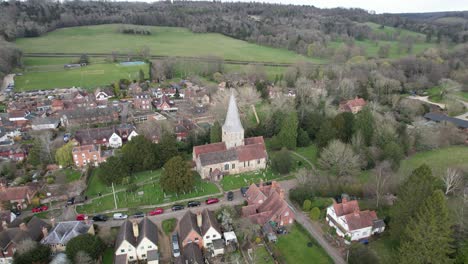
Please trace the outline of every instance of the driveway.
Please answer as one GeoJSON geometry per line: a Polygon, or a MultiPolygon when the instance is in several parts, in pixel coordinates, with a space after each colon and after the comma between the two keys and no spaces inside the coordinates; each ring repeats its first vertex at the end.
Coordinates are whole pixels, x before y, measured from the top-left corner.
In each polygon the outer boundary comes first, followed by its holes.
{"type": "Polygon", "coordinates": [[[437,103],[433,102],[429,100],[429,96],[408,96],[409,100],[410,99],[418,100],[429,104],[435,105],[441,108],[442,109],[446,109],[446,105],[445,104],[437,103]]]}
{"type": "Polygon", "coordinates": [[[4,91],[10,83],[14,83],[14,78],[15,74],[9,74],[4,77],[3,82],[1,86],[1,91],[4,91]]]}

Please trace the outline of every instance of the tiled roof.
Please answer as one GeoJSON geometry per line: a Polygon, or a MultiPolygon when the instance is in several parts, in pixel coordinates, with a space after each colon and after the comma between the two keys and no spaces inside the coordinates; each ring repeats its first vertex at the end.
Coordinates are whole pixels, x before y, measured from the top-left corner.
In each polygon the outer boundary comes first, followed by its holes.
{"type": "Polygon", "coordinates": [[[111,127],[108,127],[104,128],[92,128],[77,130],[75,133],[75,139],[82,145],[84,145],[97,143],[93,141],[101,141],[105,139],[108,141],[110,137],[111,137],[115,130],[111,127]]]}
{"type": "Polygon", "coordinates": [[[29,239],[36,241],[40,240],[42,237],[42,227],[50,228],[50,226],[45,222],[37,217],[33,216],[33,217],[26,225],[28,231],[21,230],[21,228],[17,227],[7,229],[0,232],[0,248],[4,248],[8,246],[11,242],[18,243],[24,240],[29,239]]]}
{"type": "Polygon", "coordinates": [[[267,157],[267,153],[263,144],[254,144],[250,145],[240,146],[236,148],[240,163],[241,162],[261,159],[267,157]]]}
{"type": "Polygon", "coordinates": [[[338,217],[352,213],[360,210],[359,207],[358,202],[357,200],[347,201],[345,200],[341,203],[335,203],[334,202],[333,207],[337,216],[338,217]]]}
{"type": "Polygon", "coordinates": [[[238,154],[236,150],[237,149],[230,149],[228,150],[215,152],[211,152],[202,154],[200,154],[200,161],[202,166],[210,165],[215,164],[221,163],[238,160],[238,154]]]}
{"type": "Polygon", "coordinates": [[[189,235],[192,230],[196,232],[201,236],[200,231],[200,230],[197,225],[196,216],[191,211],[187,211],[182,218],[179,223],[179,235],[181,239],[181,240],[185,240],[185,238],[189,235]]]}
{"type": "Polygon", "coordinates": [[[355,99],[349,100],[344,103],[345,104],[350,107],[363,106],[367,105],[366,104],[366,101],[362,98],[358,98],[356,97],[355,99]]]}
{"type": "Polygon", "coordinates": [[[31,199],[32,195],[36,192],[36,188],[33,186],[20,186],[18,187],[12,187],[6,188],[2,191],[0,191],[0,201],[7,201],[24,199],[26,198],[28,193],[29,193],[31,199]]]}
{"type": "Polygon", "coordinates": [[[221,230],[217,221],[215,218],[214,214],[213,212],[208,210],[209,209],[204,209],[202,213],[202,223],[201,230],[202,234],[206,234],[207,231],[212,227],[219,233],[221,234],[221,230]]]}
{"type": "Polygon", "coordinates": [[[197,157],[201,154],[206,153],[219,151],[226,150],[226,146],[224,142],[218,142],[220,143],[215,143],[197,146],[196,145],[193,149],[193,153],[194,152],[196,157],[197,157]]]}
{"type": "Polygon", "coordinates": [[[264,138],[261,136],[257,136],[259,137],[254,137],[246,138],[244,139],[244,143],[245,145],[260,144],[264,144],[262,145],[266,144],[264,142],[264,138]]]}
{"type": "Polygon", "coordinates": [[[364,211],[354,212],[344,216],[348,225],[349,230],[355,230],[367,227],[372,227],[374,222],[374,220],[378,219],[376,214],[375,211],[371,211],[368,210],[364,211]]]}
{"type": "Polygon", "coordinates": [[[136,245],[136,241],[134,236],[133,233],[132,225],[134,225],[129,220],[125,220],[123,224],[120,227],[119,232],[116,239],[115,245],[116,249],[119,248],[123,241],[127,241],[128,242],[134,246],[136,245]]]}
{"type": "Polygon", "coordinates": [[[66,222],[59,222],[55,228],[53,228],[49,235],[42,240],[42,244],[62,244],[67,245],[68,241],[75,237],[79,235],[86,234],[92,226],[80,221],[68,221],[66,222]]]}
{"type": "Polygon", "coordinates": [[[156,245],[157,245],[158,239],[158,231],[156,226],[149,218],[145,217],[139,224],[139,238],[138,236],[137,244],[139,244],[145,237],[156,245]]]}
{"type": "Polygon", "coordinates": [[[182,254],[186,261],[185,263],[192,264],[202,264],[204,263],[202,254],[201,250],[197,245],[196,243],[188,243],[183,249],[182,254]]]}

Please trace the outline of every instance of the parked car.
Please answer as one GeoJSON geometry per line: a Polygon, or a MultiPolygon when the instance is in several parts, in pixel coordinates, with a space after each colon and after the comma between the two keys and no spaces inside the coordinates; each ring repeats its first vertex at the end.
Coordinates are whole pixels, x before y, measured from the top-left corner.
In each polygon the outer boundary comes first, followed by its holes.
{"type": "Polygon", "coordinates": [[[33,208],[32,211],[33,213],[37,213],[41,212],[46,211],[48,210],[48,206],[44,205],[40,205],[40,206],[33,208]]]}
{"type": "Polygon", "coordinates": [[[116,213],[113,215],[113,219],[116,220],[124,220],[128,218],[128,215],[120,213],[116,213]]]}
{"type": "Polygon", "coordinates": [[[133,217],[136,218],[142,218],[146,215],[142,212],[138,212],[134,214],[133,217]]]}
{"type": "Polygon", "coordinates": [[[83,221],[89,219],[87,218],[89,217],[84,214],[79,214],[76,216],[76,220],[79,221],[83,221]]]}
{"type": "Polygon", "coordinates": [[[241,187],[240,190],[243,197],[247,196],[246,195],[246,193],[248,189],[248,187],[241,187]]]}
{"type": "Polygon", "coordinates": [[[21,211],[17,209],[12,209],[11,212],[17,216],[21,215],[21,211]]]}
{"type": "Polygon", "coordinates": [[[180,249],[179,245],[178,238],[177,234],[173,234],[172,237],[172,242],[173,256],[177,258],[178,257],[180,256],[180,249]]]}
{"type": "Polygon", "coordinates": [[[91,219],[94,221],[99,221],[104,222],[108,220],[108,217],[106,215],[102,215],[98,214],[100,215],[96,215],[91,219]]]}
{"type": "Polygon", "coordinates": [[[206,200],[206,204],[208,205],[218,203],[219,201],[219,199],[217,198],[210,198],[206,200]]]}
{"type": "Polygon", "coordinates": [[[176,204],[178,205],[173,205],[171,209],[173,210],[171,211],[175,211],[182,210],[184,209],[184,206],[182,205],[176,204]]]}
{"type": "Polygon", "coordinates": [[[287,234],[287,229],[283,226],[279,227],[278,227],[276,231],[276,233],[281,235],[286,234],[287,234]]]}
{"type": "Polygon", "coordinates": [[[72,197],[68,199],[67,204],[68,205],[73,205],[75,202],[75,197],[72,197]]]}
{"type": "Polygon", "coordinates": [[[197,201],[189,201],[187,205],[187,207],[197,207],[201,205],[201,202],[197,201]]]}
{"type": "Polygon", "coordinates": [[[227,194],[227,200],[229,201],[233,201],[234,197],[234,193],[231,191],[230,190],[227,194]]]}
{"type": "Polygon", "coordinates": [[[148,213],[149,216],[152,216],[161,214],[165,211],[164,210],[163,208],[157,208],[153,210],[148,213]]]}

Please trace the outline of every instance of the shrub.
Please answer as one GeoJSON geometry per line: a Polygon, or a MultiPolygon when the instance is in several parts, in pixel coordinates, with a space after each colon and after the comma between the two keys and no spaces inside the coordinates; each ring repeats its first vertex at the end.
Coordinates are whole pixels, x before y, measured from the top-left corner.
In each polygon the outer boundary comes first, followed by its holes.
{"type": "Polygon", "coordinates": [[[262,239],[260,237],[256,237],[255,241],[257,245],[258,244],[261,243],[262,239]]]}
{"type": "Polygon", "coordinates": [[[171,218],[171,219],[164,220],[162,223],[162,227],[165,233],[166,234],[168,235],[172,233],[174,230],[176,226],[177,220],[175,218],[171,218]]]}
{"type": "Polygon", "coordinates": [[[55,182],[55,178],[51,176],[52,177],[48,177],[46,181],[48,185],[49,184],[53,184],[55,182]]]}
{"type": "Polygon", "coordinates": [[[272,169],[276,172],[280,173],[281,174],[286,174],[290,172],[292,168],[293,164],[293,161],[290,152],[286,149],[284,148],[280,151],[273,157],[272,162],[272,169]]]}
{"type": "Polygon", "coordinates": [[[304,201],[308,199],[311,200],[313,199],[313,192],[309,189],[311,188],[304,187],[300,187],[295,189],[290,190],[289,195],[290,199],[294,202],[300,205],[301,203],[302,205],[304,201]]]}
{"type": "Polygon", "coordinates": [[[312,208],[311,207],[312,202],[311,201],[307,199],[307,201],[306,199],[303,203],[303,209],[304,211],[308,211],[312,208]]]}
{"type": "Polygon", "coordinates": [[[317,220],[318,220],[320,216],[320,212],[321,213],[319,208],[318,207],[314,207],[310,212],[310,217],[311,219],[316,221],[317,220]]]}

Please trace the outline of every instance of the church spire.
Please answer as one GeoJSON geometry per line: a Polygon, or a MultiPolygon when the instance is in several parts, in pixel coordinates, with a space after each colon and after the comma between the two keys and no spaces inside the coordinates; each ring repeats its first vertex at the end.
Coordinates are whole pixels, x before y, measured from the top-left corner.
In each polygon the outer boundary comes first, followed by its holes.
{"type": "Polygon", "coordinates": [[[239,114],[235,98],[233,92],[231,92],[228,109],[224,125],[223,126],[223,130],[227,132],[244,132],[244,130],[240,120],[239,114]]]}

